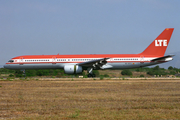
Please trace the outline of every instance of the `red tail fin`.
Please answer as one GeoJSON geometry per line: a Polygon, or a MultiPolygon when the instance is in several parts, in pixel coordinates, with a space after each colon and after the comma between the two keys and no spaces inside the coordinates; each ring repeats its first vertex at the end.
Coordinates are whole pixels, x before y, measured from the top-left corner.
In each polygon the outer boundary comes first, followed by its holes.
{"type": "Polygon", "coordinates": [[[166,28],[151,44],[140,54],[144,55],[148,55],[159,56],[164,56],[165,52],[170,40],[172,33],[174,29],[175,28],[166,28]]]}

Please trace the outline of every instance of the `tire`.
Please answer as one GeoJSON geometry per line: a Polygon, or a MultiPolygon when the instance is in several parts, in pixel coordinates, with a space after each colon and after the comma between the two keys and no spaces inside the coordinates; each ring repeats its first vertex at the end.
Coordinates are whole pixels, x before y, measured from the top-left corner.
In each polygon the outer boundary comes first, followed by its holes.
{"type": "Polygon", "coordinates": [[[92,77],[92,75],[90,74],[88,74],[88,78],[92,77]]]}

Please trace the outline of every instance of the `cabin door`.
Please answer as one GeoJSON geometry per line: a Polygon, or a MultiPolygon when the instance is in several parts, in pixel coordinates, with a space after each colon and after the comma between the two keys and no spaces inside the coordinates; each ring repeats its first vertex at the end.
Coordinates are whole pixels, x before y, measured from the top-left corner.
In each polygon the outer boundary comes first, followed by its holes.
{"type": "Polygon", "coordinates": [[[56,57],[53,57],[52,59],[52,63],[55,64],[56,64],[56,57]]]}
{"type": "Polygon", "coordinates": [[[144,63],[144,56],[141,56],[140,58],[140,62],[143,63],[144,63]]]}

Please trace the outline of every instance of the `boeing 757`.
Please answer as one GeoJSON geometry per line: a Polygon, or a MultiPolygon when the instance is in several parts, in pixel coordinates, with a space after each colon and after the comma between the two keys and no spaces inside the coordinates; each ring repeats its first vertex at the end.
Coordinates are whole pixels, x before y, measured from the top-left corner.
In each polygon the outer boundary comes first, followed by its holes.
{"type": "Polygon", "coordinates": [[[167,28],[145,49],[142,53],[136,54],[99,54],[77,55],[27,55],[15,57],[8,61],[4,66],[4,68],[11,69],[19,69],[23,70],[30,69],[64,69],[65,73],[68,74],[78,74],[83,72],[83,70],[87,70],[88,74],[88,77],[95,77],[95,74],[93,74],[93,70],[117,69],[123,69],[136,68],[148,66],[167,62],[173,60],[173,55],[168,55],[164,56],[165,52],[170,40],[171,36],[173,32],[174,28],[167,28]]]}

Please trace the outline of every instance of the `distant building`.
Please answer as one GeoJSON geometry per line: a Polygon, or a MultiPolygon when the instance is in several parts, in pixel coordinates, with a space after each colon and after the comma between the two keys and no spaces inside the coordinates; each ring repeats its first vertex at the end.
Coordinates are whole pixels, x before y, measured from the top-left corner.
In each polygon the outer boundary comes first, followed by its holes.
{"type": "Polygon", "coordinates": [[[180,77],[180,73],[178,73],[174,75],[177,77],[180,77]]]}
{"type": "Polygon", "coordinates": [[[176,77],[176,75],[167,75],[167,77],[172,77],[170,78],[175,77],[176,77]]]}

